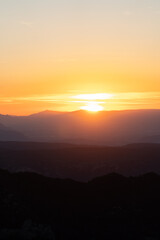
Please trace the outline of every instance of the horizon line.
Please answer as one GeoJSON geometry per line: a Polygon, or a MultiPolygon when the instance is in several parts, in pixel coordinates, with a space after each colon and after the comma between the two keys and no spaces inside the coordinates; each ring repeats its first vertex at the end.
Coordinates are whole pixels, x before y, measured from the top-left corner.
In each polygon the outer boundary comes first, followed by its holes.
{"type": "Polygon", "coordinates": [[[62,111],[50,110],[48,109],[37,112],[35,112],[28,114],[21,115],[13,114],[9,114],[5,113],[7,114],[0,113],[0,116],[10,116],[21,117],[25,117],[45,113],[58,113],[63,114],[79,112],[83,112],[87,113],[91,115],[95,115],[100,113],[109,112],[126,112],[131,111],[129,112],[140,111],[160,111],[160,108],[151,108],[145,109],[147,108],[138,109],[138,108],[136,109],[127,109],[117,110],[119,109],[115,110],[103,110],[95,112],[93,112],[86,110],[81,109],[70,111],[62,111]]]}

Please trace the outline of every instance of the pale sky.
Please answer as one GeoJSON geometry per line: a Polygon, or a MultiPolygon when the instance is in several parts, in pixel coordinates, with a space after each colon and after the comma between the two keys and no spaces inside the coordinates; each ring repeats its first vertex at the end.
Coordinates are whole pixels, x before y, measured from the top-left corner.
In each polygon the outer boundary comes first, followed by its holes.
{"type": "Polygon", "coordinates": [[[114,99],[108,103],[103,103],[105,109],[159,108],[160,108],[160,36],[160,0],[41,0],[0,0],[0,27],[1,33],[0,56],[0,113],[23,114],[31,113],[35,111],[48,109],[64,111],[79,109],[81,104],[70,102],[70,97],[80,94],[107,93],[114,94],[114,99]],[[137,92],[141,98],[141,104],[137,98],[137,92]],[[49,97],[52,101],[41,101],[49,97]],[[124,95],[129,97],[123,101],[124,95]]]}

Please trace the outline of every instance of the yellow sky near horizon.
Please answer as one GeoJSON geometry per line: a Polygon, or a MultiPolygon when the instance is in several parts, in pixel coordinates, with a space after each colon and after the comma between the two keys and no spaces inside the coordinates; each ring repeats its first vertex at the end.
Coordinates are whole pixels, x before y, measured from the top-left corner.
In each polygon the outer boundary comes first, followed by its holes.
{"type": "Polygon", "coordinates": [[[40,112],[46,110],[60,111],[64,112],[69,111],[74,111],[82,109],[87,110],[89,107],[92,111],[93,106],[94,107],[99,110],[105,110],[109,111],[116,110],[151,109],[160,109],[160,92],[134,93],[120,93],[112,94],[106,93],[96,94],[98,93],[92,94],[82,94],[74,95],[77,93],[73,92],[74,93],[52,95],[48,95],[44,96],[45,95],[38,96],[38,95],[27,97],[0,97],[0,104],[1,114],[22,115],[28,115],[36,112],[40,112]]]}

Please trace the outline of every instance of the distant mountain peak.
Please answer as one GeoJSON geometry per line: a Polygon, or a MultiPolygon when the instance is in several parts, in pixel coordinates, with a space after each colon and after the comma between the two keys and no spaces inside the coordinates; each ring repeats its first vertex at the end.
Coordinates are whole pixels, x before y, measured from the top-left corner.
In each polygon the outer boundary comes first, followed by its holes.
{"type": "Polygon", "coordinates": [[[47,116],[51,115],[62,114],[63,112],[49,110],[45,110],[43,111],[29,115],[30,117],[33,116],[31,117],[36,116],[47,116]]]}

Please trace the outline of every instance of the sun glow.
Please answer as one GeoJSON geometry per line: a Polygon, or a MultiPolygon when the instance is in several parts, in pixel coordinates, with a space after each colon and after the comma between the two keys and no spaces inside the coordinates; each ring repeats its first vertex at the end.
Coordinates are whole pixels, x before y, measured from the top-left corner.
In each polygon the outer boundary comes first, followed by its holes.
{"type": "Polygon", "coordinates": [[[102,111],[104,108],[95,102],[89,102],[86,106],[82,106],[81,108],[82,110],[86,110],[91,112],[95,112],[102,111]]]}
{"type": "Polygon", "coordinates": [[[87,100],[105,100],[109,99],[113,97],[113,94],[105,93],[98,93],[94,94],[82,94],[74,96],[72,97],[76,99],[87,100]]]}

